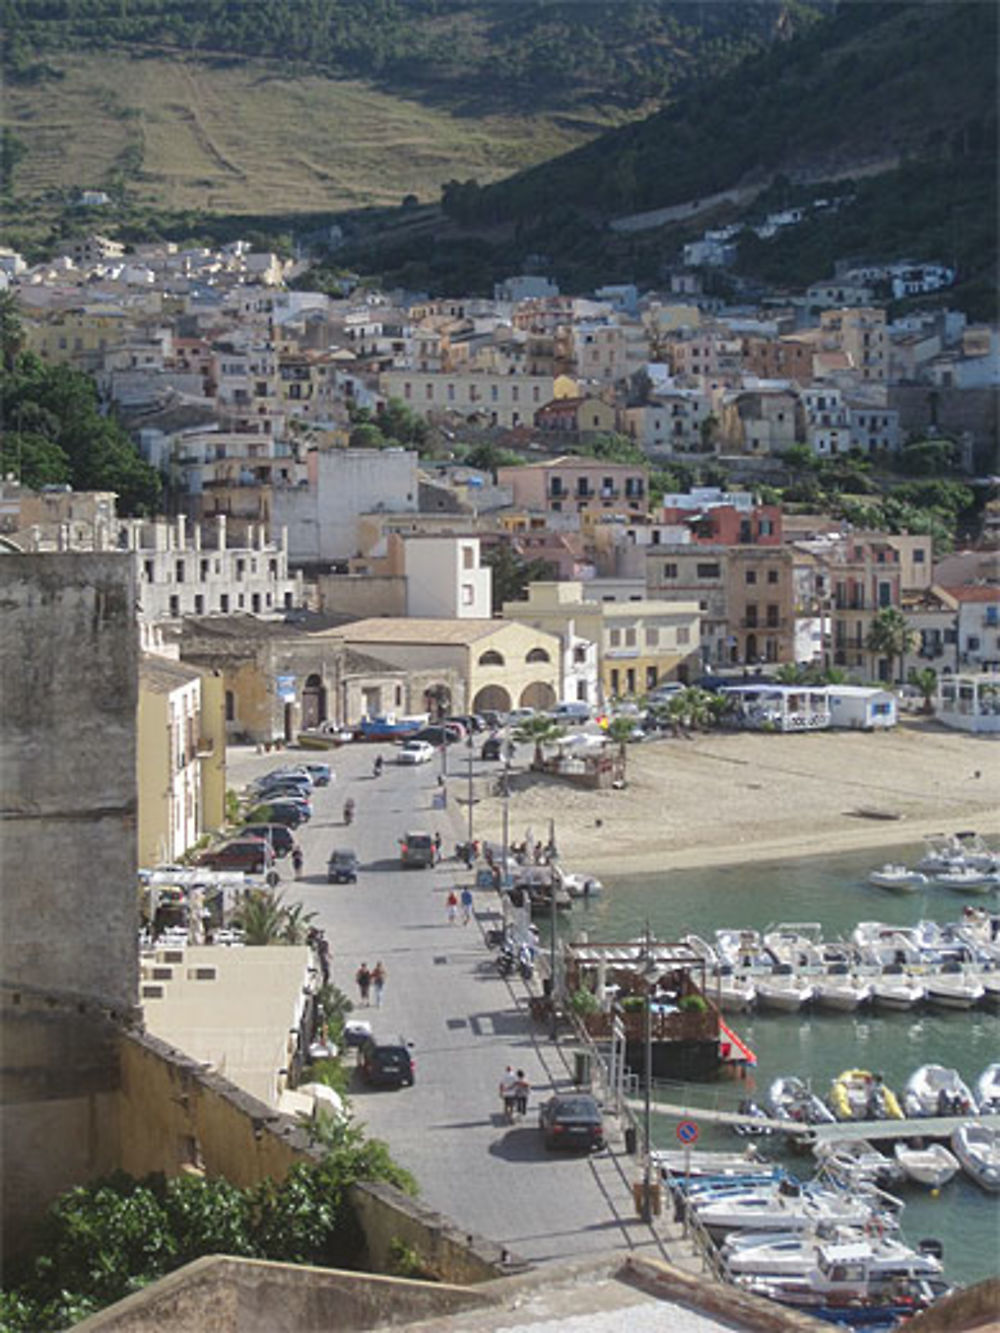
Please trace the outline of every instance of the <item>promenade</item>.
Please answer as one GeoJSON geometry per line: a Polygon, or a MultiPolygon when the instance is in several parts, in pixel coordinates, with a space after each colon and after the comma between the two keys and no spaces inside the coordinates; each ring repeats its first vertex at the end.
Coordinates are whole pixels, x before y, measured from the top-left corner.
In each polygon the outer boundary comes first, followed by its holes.
{"type": "MultiPolygon", "coordinates": [[[[618,1122],[609,1120],[610,1148],[592,1157],[545,1152],[537,1126],[537,1105],[554,1091],[572,1086],[574,1042],[566,1034],[558,1044],[530,1016],[525,982],[499,977],[483,931],[495,921],[498,905],[494,890],[475,890],[474,920],[467,926],[447,922],[446,898],[451,888],[470,882],[472,875],[449,854],[466,830],[467,808],[454,802],[466,783],[451,777],[448,810],[432,809],[440,766],[436,763],[411,768],[394,765],[391,746],[350,745],[322,754],[336,773],[334,784],[314,792],[315,817],[298,832],[305,858],[301,881],[291,882],[288,862],[280,863],[287,897],[314,911],[331,944],[333,981],[358,1005],[354,975],[360,963],[382,961],[388,977],[382,1007],[357,1008],[353,1016],[369,1020],[376,1035],[411,1041],[416,1067],[416,1086],[399,1090],[369,1090],[355,1076],[350,1089],[356,1116],[418,1180],[421,1201],[467,1231],[487,1237],[509,1250],[512,1257],[541,1263],[609,1251],[629,1251],[677,1262],[682,1252],[664,1239],[672,1229],[665,1217],[647,1225],[635,1216],[631,1185],[640,1172],[639,1159],[626,1155],[618,1122]],[[397,842],[409,828],[441,832],[446,859],[432,870],[402,869],[397,842]],[[505,1066],[524,1070],[532,1087],[527,1117],[513,1125],[503,1123],[497,1088],[505,1066]],[[363,865],[357,885],[328,885],[325,862],[334,846],[352,846],[363,865]],[[354,798],[357,816],[349,828],[341,820],[346,797],[354,798]],[[372,761],[380,751],[387,760],[382,778],[372,777],[372,761]]],[[[308,756],[292,750],[264,755],[238,748],[229,753],[229,785],[237,788],[264,771],[308,756]]],[[[497,767],[474,760],[476,775],[495,776],[497,767]]]]}

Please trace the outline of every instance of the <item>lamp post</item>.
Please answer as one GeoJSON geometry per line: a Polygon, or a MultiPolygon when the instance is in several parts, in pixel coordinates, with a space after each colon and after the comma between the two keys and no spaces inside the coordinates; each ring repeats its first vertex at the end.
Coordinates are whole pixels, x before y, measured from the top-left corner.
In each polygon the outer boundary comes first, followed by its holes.
{"type": "Polygon", "coordinates": [[[556,904],[556,877],[554,871],[554,864],[558,855],[555,838],[554,820],[550,820],[549,836],[550,894],[550,939],[549,986],[550,1039],[555,1042],[558,1038],[556,1006],[555,1002],[556,978],[557,911],[556,904]]]}
{"type": "Polygon", "coordinates": [[[468,754],[467,758],[468,768],[468,840],[471,856],[471,845],[473,841],[473,739],[471,730],[467,739],[468,754]]]}
{"type": "Polygon", "coordinates": [[[658,974],[651,952],[649,926],[647,921],[643,949],[644,962],[641,971],[645,984],[644,1027],[644,1146],[643,1199],[642,1220],[649,1224],[652,1220],[651,1191],[652,1180],[651,1113],[652,1039],[651,1003],[653,986],[658,974]]]}

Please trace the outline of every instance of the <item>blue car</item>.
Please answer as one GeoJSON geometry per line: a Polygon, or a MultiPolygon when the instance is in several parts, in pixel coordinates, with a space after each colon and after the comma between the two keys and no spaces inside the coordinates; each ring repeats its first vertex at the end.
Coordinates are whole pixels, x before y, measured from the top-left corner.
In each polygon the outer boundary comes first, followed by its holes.
{"type": "Polygon", "coordinates": [[[332,772],[330,767],[327,763],[313,762],[309,762],[302,765],[308,772],[315,786],[323,786],[330,785],[332,778],[332,772]]]}

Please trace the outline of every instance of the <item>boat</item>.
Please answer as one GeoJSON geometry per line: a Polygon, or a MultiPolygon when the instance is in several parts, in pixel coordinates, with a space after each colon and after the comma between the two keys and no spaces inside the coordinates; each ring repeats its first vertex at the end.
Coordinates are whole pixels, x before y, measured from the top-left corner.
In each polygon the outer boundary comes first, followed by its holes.
{"type": "Polygon", "coordinates": [[[724,1012],[744,1012],[752,1008],[756,999],[756,984],[752,978],[733,975],[730,971],[723,971],[718,975],[716,992],[719,1008],[724,1012]]]}
{"type": "Polygon", "coordinates": [[[789,972],[756,977],[755,981],[757,994],[757,1002],[759,1007],[793,1012],[799,1010],[813,998],[813,987],[812,982],[789,972]]]}
{"type": "Polygon", "coordinates": [[[977,870],[993,871],[1000,870],[1000,854],[991,850],[979,834],[973,831],[964,831],[954,834],[932,834],[925,837],[926,850],[917,868],[923,871],[934,873],[967,866],[977,870]]]}
{"type": "MultiPolygon", "coordinates": [[[[882,1217],[875,1197],[858,1194],[850,1196],[839,1191],[785,1180],[751,1186],[718,1196],[709,1195],[691,1200],[689,1206],[700,1224],[716,1237],[737,1230],[781,1231],[802,1232],[823,1223],[836,1223],[863,1227],[882,1217]]],[[[894,1225],[892,1218],[887,1217],[883,1225],[894,1225]]]]}
{"type": "Polygon", "coordinates": [[[928,875],[919,870],[912,870],[901,864],[888,863],[868,874],[868,882],[873,886],[899,893],[911,893],[929,884],[928,875]]]}
{"type": "Polygon", "coordinates": [[[813,1149],[822,1174],[829,1176],[842,1186],[850,1188],[867,1185],[883,1186],[895,1183],[904,1178],[904,1173],[894,1158],[886,1156],[866,1140],[852,1140],[819,1141],[813,1149]]]}
{"type": "Polygon", "coordinates": [[[899,1011],[910,1010],[923,1001],[925,994],[925,987],[922,981],[904,974],[900,971],[897,975],[886,973],[872,979],[871,984],[873,1006],[877,1009],[899,1011]]]}
{"type": "Polygon", "coordinates": [[[741,1153],[711,1151],[700,1149],[663,1149],[654,1151],[651,1155],[654,1163],[663,1175],[690,1178],[718,1177],[753,1174],[770,1176],[774,1169],[773,1164],[760,1160],[755,1146],[751,1144],[741,1153]]]}
{"type": "MultiPolygon", "coordinates": [[[[734,1134],[744,1138],[763,1137],[769,1137],[775,1132],[771,1123],[743,1123],[732,1125],[734,1134]]],[[[753,1122],[769,1122],[770,1118],[766,1110],[756,1102],[746,1097],[738,1103],[737,1109],[738,1113],[749,1118],[753,1122]]]]}
{"type": "Polygon", "coordinates": [[[983,987],[982,1003],[991,1008],[1000,1007],[1000,971],[994,970],[989,971],[983,970],[978,973],[978,979],[983,987]]]}
{"type": "Polygon", "coordinates": [[[832,1112],[801,1078],[794,1076],[785,1076],[774,1080],[769,1088],[766,1100],[768,1108],[773,1118],[801,1124],[817,1124],[832,1123],[836,1120],[832,1112]]]}
{"type": "Polygon", "coordinates": [[[355,729],[356,739],[368,741],[389,741],[406,739],[421,730],[428,722],[428,715],[398,716],[393,713],[363,716],[355,729]]]}
{"type": "Polygon", "coordinates": [[[978,1110],[971,1091],[954,1068],[947,1068],[937,1064],[926,1064],[918,1068],[910,1077],[906,1086],[903,1105],[907,1116],[920,1117],[963,1115],[978,1110]]]}
{"type": "Polygon", "coordinates": [[[991,1063],[981,1073],[976,1084],[976,1098],[980,1114],[1000,1114],[1000,1063],[991,1063]]]}
{"type": "Polygon", "coordinates": [[[958,1009],[969,1009],[981,1001],[985,995],[985,988],[982,982],[977,976],[956,971],[943,971],[930,973],[924,978],[925,996],[927,1003],[939,1008],[958,1009]]]}
{"type": "Polygon", "coordinates": [[[958,892],[985,894],[1000,884],[1000,876],[996,871],[981,869],[962,863],[937,872],[933,875],[933,883],[938,886],[945,887],[958,892]]]}
{"type": "Polygon", "coordinates": [[[747,970],[753,968],[770,968],[773,960],[764,947],[759,932],[752,930],[721,929],[715,932],[716,950],[720,964],[728,964],[735,970],[747,970]]]}
{"type": "Polygon", "coordinates": [[[838,965],[837,970],[832,970],[825,975],[813,977],[812,981],[814,989],[813,1002],[818,1008],[851,1013],[872,998],[872,982],[847,973],[844,965],[838,965]]]}
{"type": "Polygon", "coordinates": [[[557,865],[552,868],[554,876],[558,884],[574,899],[583,899],[595,897],[603,891],[603,886],[600,880],[594,876],[578,872],[571,872],[564,870],[561,866],[557,865]]]}
{"type": "Polygon", "coordinates": [[[941,1279],[943,1272],[941,1260],[934,1255],[914,1249],[892,1236],[867,1236],[865,1232],[850,1228],[833,1228],[833,1236],[808,1232],[773,1235],[768,1233],[733,1233],[721,1246],[721,1256],[731,1274],[741,1273],[777,1276],[804,1274],[816,1265],[818,1249],[824,1244],[850,1244],[866,1251],[865,1260],[870,1274],[884,1280],[907,1278],[941,1279]]]}
{"type": "Polygon", "coordinates": [[[895,1093],[883,1081],[881,1075],[860,1069],[848,1069],[839,1074],[833,1081],[828,1103],[839,1121],[903,1119],[903,1112],[895,1093]]]}
{"type": "Polygon", "coordinates": [[[767,928],[762,937],[763,946],[776,964],[788,964],[792,969],[816,967],[821,966],[822,926],[815,922],[782,922],[767,928]]]}
{"type": "Polygon", "coordinates": [[[913,928],[875,921],[863,921],[857,925],[851,935],[851,942],[856,949],[861,963],[882,968],[893,965],[910,966],[922,966],[926,963],[925,953],[917,931],[913,928]]]}
{"type": "Polygon", "coordinates": [[[956,1127],[951,1137],[952,1150],[967,1175],[984,1190],[995,1193],[1000,1192],[1000,1131],[975,1122],[969,1122],[956,1127]]]}
{"type": "Polygon", "coordinates": [[[959,1161],[946,1147],[938,1143],[918,1147],[914,1147],[904,1142],[896,1142],[893,1155],[911,1181],[933,1188],[939,1188],[950,1181],[959,1170],[959,1161]]]}

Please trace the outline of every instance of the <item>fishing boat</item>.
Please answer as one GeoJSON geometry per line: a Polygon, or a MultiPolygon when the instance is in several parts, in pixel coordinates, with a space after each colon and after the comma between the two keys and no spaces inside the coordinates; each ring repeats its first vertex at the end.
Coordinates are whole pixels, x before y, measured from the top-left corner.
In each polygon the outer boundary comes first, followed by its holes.
{"type": "Polygon", "coordinates": [[[958,1009],[967,1010],[982,1001],[985,995],[985,988],[978,976],[957,971],[942,971],[929,973],[924,979],[926,1002],[937,1008],[958,1009]]]}
{"type": "Polygon", "coordinates": [[[801,1124],[817,1124],[832,1123],[836,1120],[832,1112],[801,1078],[794,1076],[786,1076],[775,1079],[769,1087],[766,1102],[773,1118],[801,1124]]]}
{"type": "Polygon", "coordinates": [[[899,893],[913,893],[930,882],[928,876],[920,870],[912,870],[901,864],[888,863],[868,874],[868,882],[873,886],[899,893]]]}
{"type": "Polygon", "coordinates": [[[800,1009],[813,998],[813,986],[810,980],[795,975],[789,971],[767,976],[760,976],[755,979],[758,1007],[794,1012],[800,1009]]]}
{"type": "Polygon", "coordinates": [[[1000,1114],[1000,1063],[991,1063],[981,1073],[976,1084],[976,1095],[978,1107],[981,1114],[1000,1114]]]}
{"type": "Polygon", "coordinates": [[[870,980],[847,974],[846,965],[838,965],[838,969],[833,969],[825,975],[812,978],[814,990],[813,1002],[818,1008],[851,1013],[872,998],[872,984],[870,980]]]}
{"type": "Polygon", "coordinates": [[[968,1122],[956,1128],[951,1137],[952,1150],[967,1175],[984,1190],[995,1193],[1000,1192],[1000,1132],[976,1122],[968,1122]]]}
{"type": "Polygon", "coordinates": [[[938,1143],[917,1147],[904,1142],[896,1142],[894,1149],[895,1158],[911,1181],[933,1188],[939,1188],[950,1181],[959,1169],[959,1161],[946,1147],[938,1143]]]}
{"type": "Polygon", "coordinates": [[[883,1081],[881,1075],[860,1069],[847,1069],[837,1076],[831,1086],[829,1105],[839,1121],[903,1119],[903,1112],[895,1093],[883,1081]]]}
{"type": "Polygon", "coordinates": [[[910,1010],[923,1001],[925,994],[925,987],[923,982],[907,975],[901,971],[897,974],[886,973],[871,979],[872,1002],[875,1009],[898,1011],[910,1010]]]}
{"type": "Polygon", "coordinates": [[[947,1068],[937,1064],[926,1064],[915,1070],[907,1082],[903,1104],[907,1116],[926,1117],[975,1113],[977,1107],[971,1091],[954,1068],[947,1068]]]}

